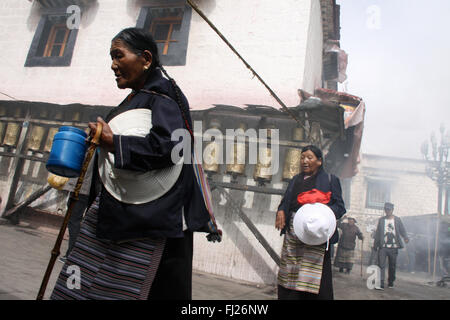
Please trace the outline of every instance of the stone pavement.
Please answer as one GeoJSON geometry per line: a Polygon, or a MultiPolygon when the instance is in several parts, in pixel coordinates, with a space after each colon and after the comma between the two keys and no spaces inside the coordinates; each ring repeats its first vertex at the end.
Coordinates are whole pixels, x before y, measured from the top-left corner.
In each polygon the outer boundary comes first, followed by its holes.
{"type": "MultiPolygon", "coordinates": [[[[33,228],[25,223],[18,225],[11,225],[0,218],[0,300],[34,300],[37,294],[57,236],[53,233],[46,232],[33,228]]],[[[360,267],[355,265],[353,272],[349,275],[344,274],[334,271],[335,300],[450,300],[450,285],[443,288],[427,283],[431,280],[427,274],[410,274],[398,272],[395,288],[382,291],[369,290],[366,285],[367,276],[364,269],[362,278],[360,274],[360,267]]],[[[269,285],[258,285],[230,279],[199,272],[194,272],[193,279],[193,300],[271,300],[276,299],[276,287],[269,285]]],[[[48,299],[62,266],[61,262],[56,262],[47,289],[44,299],[48,299]]],[[[60,253],[64,254],[67,247],[67,240],[63,240],[60,253]]]]}

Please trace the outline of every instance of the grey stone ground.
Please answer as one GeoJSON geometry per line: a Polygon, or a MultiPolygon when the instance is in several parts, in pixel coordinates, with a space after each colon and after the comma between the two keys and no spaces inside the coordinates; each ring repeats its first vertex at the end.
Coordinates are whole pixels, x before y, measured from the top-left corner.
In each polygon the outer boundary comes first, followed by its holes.
{"type": "MultiPolygon", "coordinates": [[[[55,234],[32,228],[24,223],[17,225],[11,225],[0,219],[0,300],[35,300],[38,291],[56,238],[55,234]]],[[[366,287],[367,276],[364,269],[362,278],[360,274],[360,266],[355,266],[353,272],[349,275],[342,274],[334,271],[334,280],[335,299],[341,300],[450,300],[450,287],[441,288],[428,283],[432,279],[426,274],[410,274],[398,272],[395,288],[382,291],[370,290],[366,287]]],[[[193,300],[267,300],[276,299],[276,290],[274,286],[255,285],[199,272],[194,272],[193,281],[193,300]]],[[[48,299],[62,265],[56,261],[44,298],[48,299]]],[[[61,251],[63,254],[67,247],[67,241],[63,240],[61,251]]]]}

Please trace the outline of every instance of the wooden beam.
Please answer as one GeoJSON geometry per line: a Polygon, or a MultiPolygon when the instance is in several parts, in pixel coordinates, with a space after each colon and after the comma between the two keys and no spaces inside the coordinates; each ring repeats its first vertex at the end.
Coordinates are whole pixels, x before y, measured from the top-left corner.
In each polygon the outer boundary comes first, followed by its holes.
{"type": "Polygon", "coordinates": [[[229,193],[225,191],[221,186],[218,189],[220,193],[224,195],[227,200],[231,205],[232,210],[234,210],[239,216],[261,244],[263,247],[278,266],[280,265],[280,257],[273,249],[264,237],[248,217],[242,210],[235,202],[231,197],[229,193]]]}
{"type": "Polygon", "coordinates": [[[51,185],[46,185],[37,190],[26,199],[5,212],[2,217],[7,217],[17,212],[21,209],[27,206],[52,189],[51,185]]]}

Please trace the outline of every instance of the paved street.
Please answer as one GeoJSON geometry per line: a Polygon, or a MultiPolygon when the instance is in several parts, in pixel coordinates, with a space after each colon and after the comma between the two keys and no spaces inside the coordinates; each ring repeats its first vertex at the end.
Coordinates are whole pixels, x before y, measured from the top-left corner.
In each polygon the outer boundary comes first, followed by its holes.
{"type": "MultiPolygon", "coordinates": [[[[0,272],[0,300],[31,300],[35,299],[57,235],[32,228],[23,223],[17,226],[8,224],[1,220],[0,227],[0,251],[1,255],[0,272]]],[[[450,300],[450,286],[442,288],[429,284],[430,278],[425,274],[409,274],[398,272],[395,288],[382,291],[370,290],[366,287],[367,276],[364,271],[363,277],[360,276],[360,266],[355,266],[351,275],[334,272],[335,299],[343,300],[450,300]]],[[[276,299],[276,289],[271,286],[257,286],[194,271],[193,284],[193,300],[263,300],[276,299]]],[[[46,291],[45,299],[48,299],[62,265],[57,261],[46,291]]],[[[63,240],[61,251],[63,254],[67,247],[67,240],[63,240]]]]}

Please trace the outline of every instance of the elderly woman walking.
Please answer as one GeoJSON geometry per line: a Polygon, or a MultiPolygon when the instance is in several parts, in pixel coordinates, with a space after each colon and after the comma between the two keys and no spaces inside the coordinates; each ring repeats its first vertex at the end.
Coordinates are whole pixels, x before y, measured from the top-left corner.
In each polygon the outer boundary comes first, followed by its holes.
{"type": "MultiPolygon", "coordinates": [[[[191,299],[193,243],[193,231],[209,232],[209,239],[219,239],[220,230],[216,229],[214,220],[207,209],[191,163],[172,159],[172,151],[178,142],[171,139],[174,130],[185,129],[191,132],[192,124],[187,100],[173,79],[169,77],[159,61],[157,46],[151,35],[139,29],[128,28],[123,30],[112,39],[110,51],[112,66],[118,88],[132,90],[122,103],[111,111],[105,120],[98,118],[96,123],[89,123],[92,136],[96,133],[97,123],[101,123],[103,128],[97,157],[94,161],[94,175],[90,195],[91,203],[83,221],[79,236],[59,276],[51,298],[59,299],[191,299]],[[78,268],[80,278],[78,288],[73,281],[74,271],[78,268]]],[[[189,153],[182,157],[191,157],[189,153]]]]}
{"type": "Polygon", "coordinates": [[[344,272],[344,271],[348,274],[350,273],[353,267],[354,261],[354,253],[356,245],[356,238],[363,240],[363,235],[359,228],[356,225],[356,218],[347,217],[347,223],[343,223],[339,222],[337,227],[342,230],[341,236],[339,240],[337,251],[334,263],[335,267],[339,267],[339,272],[344,272]]]}
{"type": "MultiPolygon", "coordinates": [[[[340,219],[346,212],[342,196],[340,182],[338,178],[325,172],[323,168],[323,158],[321,150],[314,146],[310,145],[303,148],[301,154],[301,173],[292,178],[277,211],[276,220],[276,226],[285,236],[282,248],[281,261],[278,276],[278,300],[330,300],[334,299],[332,281],[331,259],[328,245],[338,242],[338,235],[334,226],[329,238],[323,239],[319,245],[310,245],[303,242],[299,239],[294,231],[294,218],[302,206],[309,203],[322,203],[329,207],[335,215],[331,219],[340,219]]],[[[319,219],[320,212],[315,213],[319,219]]]]}

